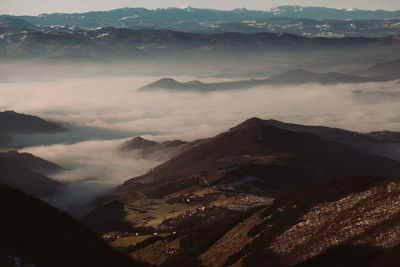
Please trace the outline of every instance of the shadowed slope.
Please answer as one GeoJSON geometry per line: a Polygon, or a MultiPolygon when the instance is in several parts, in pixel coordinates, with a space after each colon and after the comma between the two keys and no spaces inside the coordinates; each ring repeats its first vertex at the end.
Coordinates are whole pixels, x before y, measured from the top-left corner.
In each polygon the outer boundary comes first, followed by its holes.
{"type": "Polygon", "coordinates": [[[63,266],[67,267],[74,266],[102,266],[106,267],[113,266],[140,266],[126,256],[120,254],[109,247],[99,238],[90,232],[88,229],[66,214],[56,209],[33,197],[11,188],[0,183],[0,208],[2,216],[0,231],[1,238],[0,243],[0,255],[4,257],[18,257],[26,263],[34,264],[37,266],[63,266]]]}

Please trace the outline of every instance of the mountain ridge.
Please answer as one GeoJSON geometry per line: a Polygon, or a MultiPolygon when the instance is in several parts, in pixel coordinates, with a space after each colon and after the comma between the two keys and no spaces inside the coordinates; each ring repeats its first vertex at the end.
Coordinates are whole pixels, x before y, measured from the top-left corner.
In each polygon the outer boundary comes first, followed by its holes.
{"type": "MultiPolygon", "coordinates": [[[[11,259],[17,258],[21,264],[32,266],[74,266],[111,266],[115,264],[119,266],[145,266],[116,251],[110,247],[101,239],[93,234],[90,230],[68,215],[31,196],[3,184],[0,184],[0,205],[2,212],[2,226],[0,230],[2,238],[2,242],[0,242],[0,264],[7,264],[11,259]]],[[[11,263],[7,266],[16,266],[11,263]]]]}
{"type": "MultiPolygon", "coordinates": [[[[176,8],[172,7],[168,8],[149,9],[143,8],[123,8],[106,11],[92,11],[80,13],[60,13],[42,14],[38,16],[18,16],[18,18],[22,18],[30,20],[34,22],[43,24],[48,18],[71,19],[89,20],[90,16],[102,15],[105,21],[112,19],[128,22],[131,20],[137,19],[142,16],[151,18],[155,21],[166,21],[161,15],[168,14],[167,22],[174,22],[177,18],[181,19],[187,17],[193,18],[197,21],[206,21],[210,22],[215,21],[253,20],[258,18],[273,17],[300,18],[325,19],[387,19],[396,17],[400,17],[400,11],[369,10],[355,9],[337,9],[324,7],[287,5],[288,6],[278,6],[268,11],[242,9],[224,10],[197,8],[190,7],[182,8],[176,8]],[[201,17],[206,17],[206,19],[201,19],[201,17]],[[155,15],[159,15],[158,19],[155,15]]],[[[149,18],[147,21],[150,22],[149,18]]]]}
{"type": "Polygon", "coordinates": [[[253,79],[224,82],[204,83],[196,80],[182,83],[170,78],[163,78],[138,89],[138,91],[160,90],[162,89],[174,91],[189,91],[206,92],[228,90],[245,89],[260,86],[285,85],[301,85],[311,83],[326,85],[333,85],[343,83],[357,83],[378,82],[389,81],[398,78],[398,74],[394,69],[392,77],[388,75],[373,77],[358,76],[350,74],[343,74],[335,72],[321,73],[314,73],[300,69],[285,72],[266,79],[253,79]]]}
{"type": "Polygon", "coordinates": [[[395,35],[379,38],[364,38],[358,37],[336,38],[311,38],[289,34],[260,32],[247,34],[243,33],[228,32],[211,34],[200,34],[167,30],[136,30],[125,28],[115,28],[107,27],[84,30],[69,26],[58,26],[54,27],[40,27],[36,30],[30,31],[13,30],[12,28],[0,28],[0,56],[11,60],[32,59],[41,59],[45,62],[66,59],[104,61],[117,60],[170,58],[179,59],[196,58],[200,56],[214,58],[215,55],[224,55],[236,52],[243,56],[248,56],[258,52],[266,52],[271,53],[278,51],[282,52],[293,51],[330,50],[335,51],[339,48],[354,49],[360,50],[367,49],[393,51],[400,45],[400,39],[395,35]]]}
{"type": "Polygon", "coordinates": [[[273,126],[258,118],[252,118],[220,134],[186,150],[149,171],[144,175],[127,180],[102,200],[99,207],[84,217],[86,223],[98,231],[120,227],[150,226],[161,231],[172,230],[185,220],[178,216],[203,206],[212,211],[212,207],[219,207],[227,212],[231,209],[245,209],[265,203],[289,190],[317,183],[333,177],[342,176],[379,176],[397,178],[400,174],[400,162],[358,150],[352,147],[323,139],[313,134],[299,131],[290,131],[273,126]]]}
{"type": "Polygon", "coordinates": [[[0,152],[0,183],[5,184],[41,198],[50,197],[62,187],[62,183],[55,181],[47,176],[63,170],[63,168],[56,164],[27,153],[20,153],[16,151],[9,151],[7,152],[0,152]]]}

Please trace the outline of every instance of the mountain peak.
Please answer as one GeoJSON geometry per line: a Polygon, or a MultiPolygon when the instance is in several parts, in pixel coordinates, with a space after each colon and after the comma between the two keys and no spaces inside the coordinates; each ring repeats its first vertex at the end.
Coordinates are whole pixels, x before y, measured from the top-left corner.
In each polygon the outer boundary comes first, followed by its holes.
{"type": "Polygon", "coordinates": [[[263,124],[264,120],[257,117],[253,117],[246,120],[234,127],[229,130],[230,131],[240,129],[247,127],[249,127],[257,125],[263,124]]]}
{"type": "Polygon", "coordinates": [[[145,139],[140,136],[138,136],[128,141],[123,145],[123,149],[126,150],[133,150],[137,149],[142,150],[144,149],[145,150],[151,149],[152,150],[160,145],[160,144],[154,141],[149,140],[145,139]]]}

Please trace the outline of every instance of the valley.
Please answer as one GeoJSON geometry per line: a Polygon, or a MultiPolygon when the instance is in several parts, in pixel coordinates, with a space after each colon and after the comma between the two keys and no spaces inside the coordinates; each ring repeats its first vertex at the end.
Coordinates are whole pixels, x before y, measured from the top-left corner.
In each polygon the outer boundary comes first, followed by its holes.
{"type": "Polygon", "coordinates": [[[59,7],[57,13],[51,13],[50,5],[59,5],[62,0],[40,5],[15,0],[12,4],[4,0],[0,5],[4,13],[0,17],[0,266],[11,267],[95,266],[226,267],[315,267],[398,267],[400,260],[400,6],[388,0],[382,0],[382,9],[372,10],[378,5],[371,1],[322,4],[318,6],[301,6],[298,0],[289,5],[253,10],[256,1],[246,3],[239,9],[237,1],[199,2],[194,6],[166,6],[158,0],[122,7],[121,1],[89,3],[68,2],[69,8],[59,7]]]}

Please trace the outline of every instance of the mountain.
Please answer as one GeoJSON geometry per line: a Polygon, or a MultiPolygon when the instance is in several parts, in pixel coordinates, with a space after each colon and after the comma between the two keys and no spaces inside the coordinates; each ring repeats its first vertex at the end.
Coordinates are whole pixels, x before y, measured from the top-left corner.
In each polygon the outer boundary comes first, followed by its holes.
{"type": "Polygon", "coordinates": [[[102,200],[103,204],[84,217],[84,221],[99,232],[120,229],[131,229],[137,227],[150,227],[164,231],[172,231],[185,222],[185,214],[203,207],[212,212],[215,207],[229,213],[229,210],[245,210],[251,207],[268,203],[274,198],[292,189],[320,182],[332,177],[345,176],[370,176],[397,177],[400,173],[400,162],[361,151],[349,146],[322,139],[315,135],[303,132],[290,131],[269,125],[260,119],[254,118],[248,120],[224,133],[220,134],[186,150],[142,176],[129,179],[102,200]]]}
{"type": "Polygon", "coordinates": [[[122,144],[121,149],[123,151],[128,151],[139,152],[141,157],[150,158],[158,160],[163,160],[171,158],[186,150],[195,145],[201,142],[202,140],[191,142],[190,143],[179,140],[168,141],[160,143],[154,141],[148,140],[138,136],[122,144]]]}
{"type": "Polygon", "coordinates": [[[235,54],[235,58],[247,57],[260,52],[274,55],[278,52],[298,51],[338,51],[338,49],[345,49],[354,50],[358,53],[363,53],[363,51],[389,53],[396,56],[400,40],[397,35],[379,38],[310,38],[281,33],[258,33],[248,34],[231,32],[214,34],[198,34],[165,30],[136,30],[124,28],[97,28],[85,30],[70,26],[55,26],[53,27],[40,27],[36,30],[27,31],[16,30],[12,28],[0,28],[0,57],[10,59],[40,59],[50,63],[62,59],[67,60],[91,60],[97,62],[136,59],[165,59],[176,60],[204,58],[215,60],[216,56],[235,54]]]}
{"type": "Polygon", "coordinates": [[[0,135],[0,148],[5,148],[10,146],[11,145],[11,141],[13,139],[9,136],[4,135],[0,135]]]}
{"type": "Polygon", "coordinates": [[[0,262],[2,266],[102,266],[143,266],[128,257],[119,253],[110,247],[102,240],[77,221],[68,215],[31,196],[25,194],[18,190],[13,189],[0,183],[0,209],[2,213],[2,217],[0,231],[1,238],[0,247],[0,262]],[[20,263],[14,265],[16,261],[20,263]]]}
{"type": "Polygon", "coordinates": [[[302,70],[295,70],[289,71],[271,77],[267,79],[256,79],[244,80],[229,82],[205,83],[198,81],[191,81],[182,83],[170,78],[164,78],[138,89],[141,91],[158,90],[162,89],[176,91],[196,91],[203,92],[227,90],[242,89],[259,86],[282,85],[299,85],[313,83],[327,85],[343,83],[361,83],[379,81],[385,80],[378,78],[372,78],[352,75],[342,74],[334,72],[326,73],[314,73],[302,70]]]}
{"type": "Polygon", "coordinates": [[[357,83],[372,82],[376,80],[372,79],[369,79],[365,77],[343,74],[335,72],[323,73],[312,73],[307,71],[301,70],[293,70],[272,77],[267,81],[271,84],[297,84],[316,83],[328,85],[330,84],[347,83],[357,83]]]}
{"type": "Polygon", "coordinates": [[[14,30],[34,30],[38,28],[34,25],[24,20],[16,18],[10,17],[0,16],[0,28],[5,29],[10,29],[10,28],[14,30]]]}
{"type": "Polygon", "coordinates": [[[399,182],[371,177],[348,177],[333,180],[292,192],[276,199],[272,205],[259,208],[243,215],[232,224],[228,222],[194,230],[186,236],[159,241],[130,252],[132,257],[146,259],[151,262],[150,255],[161,254],[153,249],[157,247],[159,251],[167,251],[179,240],[179,244],[165,261],[163,266],[187,266],[196,261],[201,266],[333,266],[398,266],[400,243],[400,237],[398,229],[399,219],[399,182]]]}
{"type": "Polygon", "coordinates": [[[49,134],[62,132],[67,130],[56,123],[45,120],[39,117],[25,114],[17,113],[13,111],[5,111],[0,113],[0,127],[1,131],[0,138],[0,148],[4,149],[5,148],[17,147],[18,145],[12,137],[16,135],[27,134],[35,134],[40,133],[49,134]]]}
{"type": "Polygon", "coordinates": [[[257,20],[247,20],[239,22],[217,23],[213,24],[208,27],[198,28],[203,32],[237,32],[246,33],[267,32],[276,33],[285,32],[285,33],[308,37],[334,37],[338,38],[345,37],[383,37],[398,34],[398,26],[400,21],[398,18],[392,19],[381,19],[377,20],[361,19],[319,19],[297,18],[265,18],[257,20]]]}
{"type": "MultiPolygon", "coordinates": [[[[231,257],[223,256],[231,264],[239,261],[245,266],[292,266],[321,254],[330,248],[344,246],[341,253],[335,258],[330,258],[331,262],[330,266],[340,266],[339,262],[354,261],[360,261],[356,264],[352,263],[348,266],[380,266],[375,264],[384,260],[384,252],[400,243],[400,238],[396,230],[399,218],[397,203],[399,183],[375,178],[347,178],[295,192],[283,198],[277,199],[272,206],[265,209],[260,215],[261,221],[252,227],[248,233],[247,244],[235,253],[230,252],[231,257]],[[345,258],[354,250],[353,259],[345,258]],[[365,253],[360,254],[357,248],[365,253]],[[380,216],[382,210],[386,211],[380,216]],[[371,258],[366,261],[366,257],[371,258]],[[369,265],[361,264],[363,262],[369,265]]],[[[387,266],[394,266],[389,261],[387,266]]]]}
{"type": "Polygon", "coordinates": [[[66,14],[64,13],[42,14],[38,16],[20,16],[15,18],[23,19],[33,24],[48,27],[58,25],[68,25],[86,29],[100,27],[111,27],[141,29],[145,28],[166,29],[184,31],[196,31],[215,28],[224,23],[254,21],[266,19],[277,19],[281,18],[290,19],[338,20],[380,20],[396,18],[400,18],[400,11],[390,11],[378,10],[374,11],[354,9],[336,9],[320,7],[284,6],[279,6],[267,11],[248,10],[244,8],[229,11],[208,9],[200,9],[191,7],[175,8],[161,8],[152,10],[141,8],[124,8],[107,11],[96,11],[81,13],[66,14]]]}
{"type": "Polygon", "coordinates": [[[400,77],[400,59],[397,59],[392,61],[375,64],[365,69],[358,72],[358,73],[366,76],[375,77],[383,77],[389,79],[399,79],[400,77]]]}
{"type": "Polygon", "coordinates": [[[375,132],[372,132],[368,134],[369,137],[384,143],[399,143],[400,141],[400,134],[399,132],[383,131],[379,131],[375,132]]]}
{"type": "Polygon", "coordinates": [[[277,16],[287,18],[300,18],[323,19],[386,19],[399,17],[399,11],[370,10],[352,9],[354,8],[344,9],[335,9],[323,7],[312,7],[292,6],[289,5],[285,6],[279,6],[270,10],[277,16]]]}
{"type": "Polygon", "coordinates": [[[50,122],[36,116],[29,115],[25,114],[17,113],[13,111],[5,111],[0,113],[0,123],[2,134],[6,134],[10,135],[17,134],[24,134],[47,133],[55,133],[65,131],[65,129],[56,123],[50,122]]]}
{"type": "Polygon", "coordinates": [[[27,153],[19,153],[16,151],[0,152],[0,183],[6,184],[15,188],[17,188],[27,193],[32,194],[38,197],[48,197],[55,193],[62,185],[62,184],[46,176],[62,170],[60,166],[27,153]]]}
{"type": "Polygon", "coordinates": [[[14,150],[12,151],[4,152],[0,152],[0,162],[7,164],[9,167],[18,168],[23,168],[38,172],[44,175],[49,175],[64,170],[61,166],[43,159],[34,156],[34,155],[27,153],[20,153],[14,150]]]}
{"type": "Polygon", "coordinates": [[[275,120],[263,120],[265,124],[287,130],[299,132],[307,132],[318,136],[323,139],[347,145],[366,152],[379,155],[397,160],[400,160],[400,156],[398,152],[400,149],[400,133],[387,131],[366,133],[366,134],[335,128],[323,126],[300,125],[300,124],[287,123],[275,120]]]}
{"type": "MultiPolygon", "coordinates": [[[[367,133],[363,133],[325,126],[305,125],[284,122],[271,119],[269,120],[262,120],[264,124],[290,131],[311,133],[323,139],[350,146],[359,150],[400,161],[400,156],[398,152],[400,149],[400,132],[384,131],[379,131],[367,133]]],[[[143,157],[156,157],[162,155],[164,155],[163,159],[169,159],[178,154],[191,147],[196,146],[203,142],[207,141],[207,139],[203,139],[192,142],[185,142],[178,140],[168,141],[160,143],[144,139],[140,137],[136,137],[122,144],[121,149],[125,151],[139,151],[143,157]]]]}

